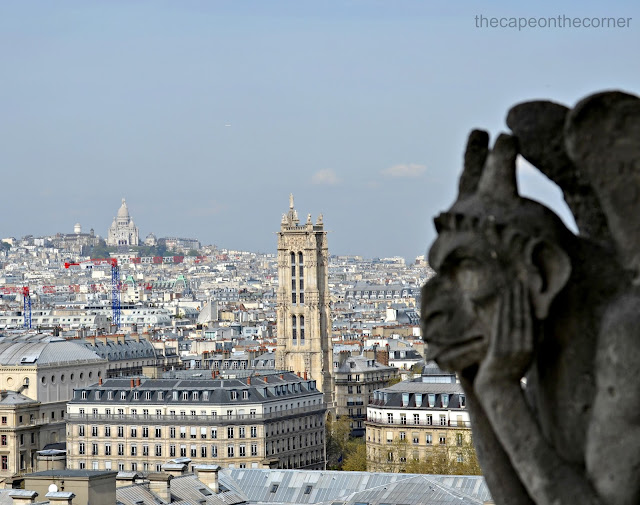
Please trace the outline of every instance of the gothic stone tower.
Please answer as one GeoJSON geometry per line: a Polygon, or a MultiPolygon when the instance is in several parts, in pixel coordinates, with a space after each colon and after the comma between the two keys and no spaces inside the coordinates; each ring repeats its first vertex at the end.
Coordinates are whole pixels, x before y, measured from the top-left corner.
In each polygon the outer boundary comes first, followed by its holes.
{"type": "Polygon", "coordinates": [[[278,237],[278,266],[279,284],[277,300],[277,338],[276,367],[305,374],[315,381],[318,389],[324,393],[324,400],[329,406],[333,406],[332,355],[330,307],[330,299],[328,287],[328,255],[327,238],[321,214],[314,225],[309,214],[305,225],[300,225],[293,201],[293,195],[290,195],[289,213],[283,216],[278,237]]]}

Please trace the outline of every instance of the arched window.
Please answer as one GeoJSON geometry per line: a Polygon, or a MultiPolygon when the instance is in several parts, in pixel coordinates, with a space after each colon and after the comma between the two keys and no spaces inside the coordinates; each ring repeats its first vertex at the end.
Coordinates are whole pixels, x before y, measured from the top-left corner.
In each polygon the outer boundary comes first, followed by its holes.
{"type": "Polygon", "coordinates": [[[298,343],[297,342],[297,327],[296,329],[297,323],[297,318],[294,314],[292,317],[292,339],[294,344],[298,343]]]}
{"type": "Polygon", "coordinates": [[[304,331],[304,316],[300,315],[302,316],[299,316],[299,320],[300,328],[299,326],[300,334],[300,344],[303,345],[304,345],[305,334],[304,331]]]}

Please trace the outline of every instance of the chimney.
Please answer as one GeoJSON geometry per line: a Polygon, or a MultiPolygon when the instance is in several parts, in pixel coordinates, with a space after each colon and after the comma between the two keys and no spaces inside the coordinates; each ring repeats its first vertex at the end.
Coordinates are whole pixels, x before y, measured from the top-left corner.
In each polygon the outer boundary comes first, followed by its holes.
{"type": "Polygon", "coordinates": [[[304,380],[308,380],[308,375],[306,369],[304,372],[304,380]]]}
{"type": "Polygon", "coordinates": [[[251,376],[247,377],[247,385],[251,385],[251,377],[249,377],[251,376]]]}
{"type": "Polygon", "coordinates": [[[38,493],[34,491],[30,491],[26,490],[17,489],[9,492],[9,496],[13,499],[13,505],[28,505],[34,503],[38,493]]]}
{"type": "Polygon", "coordinates": [[[136,380],[136,386],[139,387],[141,386],[141,379],[138,377],[136,380]]]}
{"type": "Polygon", "coordinates": [[[135,381],[134,379],[130,379],[130,388],[133,389],[135,385],[135,381]]]}
{"type": "Polygon", "coordinates": [[[103,385],[103,380],[101,376],[99,379],[98,385],[101,386],[103,385]]]}
{"type": "Polygon", "coordinates": [[[157,473],[151,473],[148,475],[149,483],[149,490],[166,503],[171,503],[171,496],[170,489],[171,485],[170,482],[173,477],[169,474],[164,472],[159,472],[157,473]]]}
{"type": "Polygon", "coordinates": [[[280,374],[279,376],[281,380],[284,380],[284,374],[280,374]]]}
{"type": "Polygon", "coordinates": [[[183,463],[176,463],[168,462],[163,465],[162,468],[164,472],[174,477],[181,476],[185,474],[187,468],[187,464],[183,463]]]}
{"type": "Polygon", "coordinates": [[[216,378],[216,370],[212,370],[211,374],[211,378],[214,379],[216,378]]]}
{"type": "Polygon", "coordinates": [[[72,500],[77,496],[72,492],[49,492],[45,495],[49,500],[50,505],[72,505],[72,500]]]}
{"type": "Polygon", "coordinates": [[[265,375],[263,378],[264,382],[267,383],[268,383],[268,376],[265,375]]]}
{"type": "Polygon", "coordinates": [[[219,488],[218,473],[221,467],[217,465],[195,465],[194,468],[197,480],[199,480],[212,490],[214,494],[220,493],[219,488]]]}

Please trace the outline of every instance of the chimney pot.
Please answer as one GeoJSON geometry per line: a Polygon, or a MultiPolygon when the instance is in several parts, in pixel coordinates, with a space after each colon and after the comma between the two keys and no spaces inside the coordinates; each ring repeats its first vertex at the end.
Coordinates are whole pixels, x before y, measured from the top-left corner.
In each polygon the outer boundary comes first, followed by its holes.
{"type": "Polygon", "coordinates": [[[99,379],[98,385],[99,383],[99,386],[102,386],[103,382],[103,380],[101,376],[99,379]]]}
{"type": "Polygon", "coordinates": [[[139,378],[137,378],[136,383],[137,386],[139,387],[141,384],[141,379],[139,378]]]}
{"type": "Polygon", "coordinates": [[[268,383],[268,376],[264,376],[263,379],[265,383],[268,383]]]}
{"type": "Polygon", "coordinates": [[[247,377],[247,385],[251,385],[251,377],[247,377]]]}
{"type": "Polygon", "coordinates": [[[307,371],[304,371],[304,380],[307,380],[308,378],[308,376],[307,371]]]}
{"type": "Polygon", "coordinates": [[[130,382],[130,387],[132,390],[135,386],[135,382],[134,379],[131,379],[130,382]]]}

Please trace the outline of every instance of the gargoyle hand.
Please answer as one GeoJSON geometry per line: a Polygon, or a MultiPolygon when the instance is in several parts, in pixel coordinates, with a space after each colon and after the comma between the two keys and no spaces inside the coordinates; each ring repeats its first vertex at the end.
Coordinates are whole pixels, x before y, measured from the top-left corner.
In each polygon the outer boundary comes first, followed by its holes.
{"type": "Polygon", "coordinates": [[[533,357],[534,347],[532,308],[528,291],[520,281],[516,281],[511,287],[504,292],[498,301],[494,325],[487,353],[480,365],[475,382],[476,388],[482,384],[489,384],[499,382],[519,382],[530,365],[533,357]]]}

